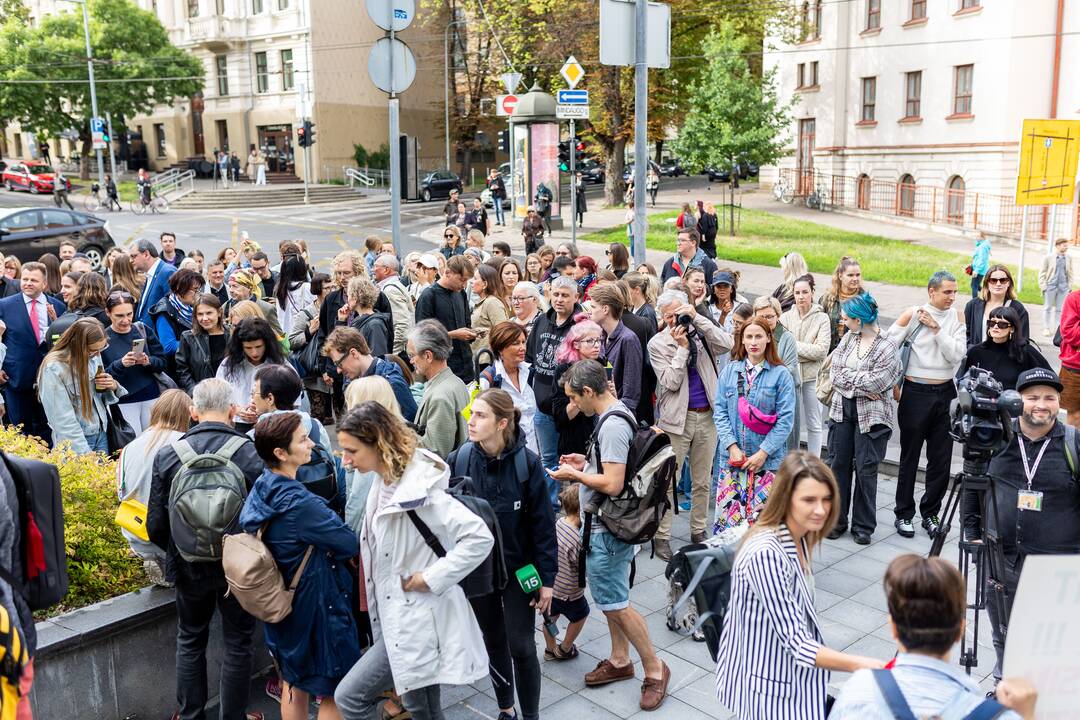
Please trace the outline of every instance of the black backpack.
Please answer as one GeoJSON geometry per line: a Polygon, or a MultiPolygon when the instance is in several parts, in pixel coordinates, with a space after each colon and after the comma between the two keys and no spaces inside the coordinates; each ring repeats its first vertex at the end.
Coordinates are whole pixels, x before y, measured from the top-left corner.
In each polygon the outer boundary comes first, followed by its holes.
{"type": "Polygon", "coordinates": [[[20,546],[16,551],[21,561],[21,573],[18,578],[7,568],[0,567],[0,576],[25,598],[31,610],[42,610],[57,604],[65,597],[68,587],[67,561],[64,534],[64,516],[59,475],[57,467],[38,461],[9,456],[0,450],[0,461],[5,463],[12,477],[17,497],[9,500],[16,501],[20,533],[20,546]]]}
{"type": "MultiPolygon", "coordinates": [[[[482,563],[459,582],[467,598],[483,597],[505,589],[509,575],[505,561],[501,529],[496,515],[488,501],[476,495],[471,478],[467,475],[473,444],[468,442],[457,451],[448,493],[485,522],[494,539],[492,550],[482,563]]],[[[407,515],[431,550],[441,559],[447,552],[439,540],[414,510],[408,510],[407,515]]],[[[527,459],[522,451],[515,459],[515,471],[518,477],[528,477],[527,459]]]]}
{"type": "Polygon", "coordinates": [[[669,581],[669,603],[667,613],[667,627],[673,631],[705,640],[713,662],[717,660],[720,639],[729,602],[731,586],[731,573],[739,543],[719,545],[711,542],[686,545],[674,554],[665,569],[665,575],[669,581]],[[675,596],[681,587],[681,595],[675,596]]]}
{"type": "Polygon", "coordinates": [[[311,418],[312,426],[309,436],[314,443],[310,461],[297,469],[296,479],[311,492],[327,501],[331,509],[340,515],[344,514],[344,502],[338,477],[337,466],[333,458],[320,441],[318,420],[311,418]]]}

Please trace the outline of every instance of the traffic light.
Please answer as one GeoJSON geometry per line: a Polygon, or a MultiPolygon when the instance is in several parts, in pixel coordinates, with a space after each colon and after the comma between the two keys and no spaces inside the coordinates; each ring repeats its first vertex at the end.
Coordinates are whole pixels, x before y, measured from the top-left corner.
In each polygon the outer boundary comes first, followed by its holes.
{"type": "Polygon", "coordinates": [[[560,171],[565,172],[569,171],[570,151],[570,145],[569,141],[563,141],[558,144],[559,162],[559,167],[560,171]]]}
{"type": "Polygon", "coordinates": [[[575,148],[575,164],[579,167],[585,159],[585,144],[581,141],[577,141],[575,148]]]}
{"type": "Polygon", "coordinates": [[[299,147],[309,147],[315,144],[314,138],[315,134],[314,128],[315,124],[309,120],[305,120],[300,128],[297,129],[298,143],[299,147]]]}
{"type": "Polygon", "coordinates": [[[497,137],[498,147],[501,152],[508,154],[510,153],[510,137],[509,130],[500,130],[497,137]]]}

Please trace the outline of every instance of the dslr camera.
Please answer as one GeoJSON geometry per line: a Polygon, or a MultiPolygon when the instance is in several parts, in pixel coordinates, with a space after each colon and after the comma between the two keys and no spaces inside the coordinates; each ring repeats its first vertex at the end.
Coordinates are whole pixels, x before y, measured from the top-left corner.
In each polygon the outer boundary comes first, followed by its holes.
{"type": "Polygon", "coordinates": [[[977,367],[971,367],[957,382],[957,397],[953,412],[950,433],[953,439],[962,444],[965,472],[984,474],[993,455],[1006,447],[1013,437],[1012,420],[1022,414],[1023,404],[1020,394],[1014,390],[1004,390],[1002,384],[994,378],[991,372],[977,367]]]}

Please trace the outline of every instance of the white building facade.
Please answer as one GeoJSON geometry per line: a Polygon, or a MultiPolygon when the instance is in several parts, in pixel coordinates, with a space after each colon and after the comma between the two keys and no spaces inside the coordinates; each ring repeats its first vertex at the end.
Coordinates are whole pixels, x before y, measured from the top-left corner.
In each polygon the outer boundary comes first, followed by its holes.
{"type": "MultiPolygon", "coordinates": [[[[802,17],[801,41],[767,38],[764,68],[777,68],[781,99],[796,98],[789,153],[778,168],[803,194],[824,183],[838,204],[999,232],[1014,232],[1020,215],[1009,199],[1015,191],[1022,121],[1026,118],[1080,119],[1080,13],[1075,6],[1058,16],[1059,0],[798,0],[797,9],[802,17]]],[[[1062,214],[1057,229],[1076,232],[1075,205],[1062,214]]]]}

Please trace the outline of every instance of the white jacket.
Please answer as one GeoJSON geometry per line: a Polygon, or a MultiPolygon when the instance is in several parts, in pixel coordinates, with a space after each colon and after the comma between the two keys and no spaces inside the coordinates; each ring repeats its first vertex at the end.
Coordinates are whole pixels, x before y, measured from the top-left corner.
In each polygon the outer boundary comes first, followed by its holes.
{"type": "Polygon", "coordinates": [[[831,325],[829,317],[817,304],[812,304],[806,318],[801,316],[797,307],[793,306],[781,315],[780,322],[795,337],[798,350],[798,360],[802,383],[815,381],[817,374],[829,353],[829,347],[831,336],[831,325]]]}
{"type": "Polygon", "coordinates": [[[482,519],[446,493],[450,472],[444,460],[425,450],[417,450],[398,484],[391,501],[373,516],[382,479],[377,477],[371,484],[360,542],[373,637],[384,640],[397,692],[401,694],[435,684],[461,685],[478,681],[488,675],[488,658],[480,629],[468,601],[458,583],[487,557],[495,541],[482,519]],[[415,510],[448,552],[444,558],[437,558],[406,514],[407,509],[415,510]],[[421,571],[430,592],[404,592],[401,580],[421,571]]]}

